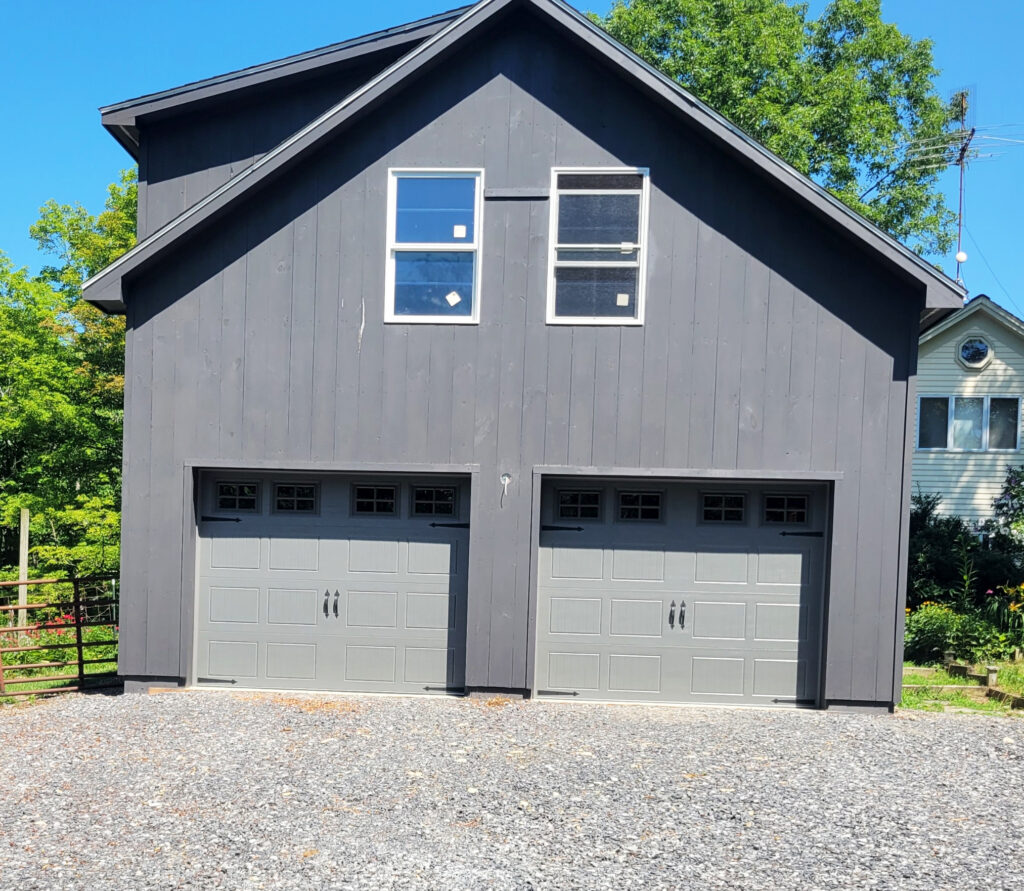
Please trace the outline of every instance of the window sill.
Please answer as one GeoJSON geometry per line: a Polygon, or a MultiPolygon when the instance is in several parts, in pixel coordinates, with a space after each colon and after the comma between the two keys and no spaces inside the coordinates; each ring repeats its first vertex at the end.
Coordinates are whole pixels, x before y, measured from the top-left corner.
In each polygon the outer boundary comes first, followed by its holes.
{"type": "Polygon", "coordinates": [[[479,325],[479,319],[469,317],[465,318],[433,317],[395,316],[397,317],[386,317],[383,322],[387,325],[442,325],[446,326],[451,325],[479,325]]]}
{"type": "Polygon", "coordinates": [[[642,319],[595,318],[579,317],[553,318],[549,317],[546,321],[548,325],[571,326],[583,327],[588,326],[609,326],[632,327],[642,327],[644,323],[642,319]]]}

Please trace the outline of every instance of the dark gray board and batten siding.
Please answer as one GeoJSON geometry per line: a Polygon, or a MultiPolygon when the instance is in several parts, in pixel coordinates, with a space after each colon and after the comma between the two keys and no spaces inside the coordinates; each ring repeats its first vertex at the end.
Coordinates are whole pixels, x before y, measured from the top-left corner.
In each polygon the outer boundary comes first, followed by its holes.
{"type": "MultiPolygon", "coordinates": [[[[903,579],[900,536],[908,489],[904,422],[913,384],[917,324],[925,294],[828,229],[785,194],[722,153],[597,62],[525,16],[494,31],[413,84],[128,288],[128,364],[124,518],[122,674],[184,678],[189,674],[195,561],[191,468],[209,466],[352,470],[368,466],[473,467],[466,679],[469,686],[526,688],[532,679],[529,603],[535,569],[534,472],[535,467],[631,469],[698,476],[705,470],[834,480],[824,699],[886,703],[893,701],[903,579]],[[652,171],[645,325],[637,328],[545,325],[549,208],[546,200],[486,200],[483,219],[481,321],[477,326],[384,325],[385,201],[388,167],[482,167],[488,189],[547,190],[552,166],[639,165],[652,171]],[[514,477],[503,503],[499,474],[514,477]]],[[[221,166],[202,186],[211,189],[228,174],[221,166]]]]}

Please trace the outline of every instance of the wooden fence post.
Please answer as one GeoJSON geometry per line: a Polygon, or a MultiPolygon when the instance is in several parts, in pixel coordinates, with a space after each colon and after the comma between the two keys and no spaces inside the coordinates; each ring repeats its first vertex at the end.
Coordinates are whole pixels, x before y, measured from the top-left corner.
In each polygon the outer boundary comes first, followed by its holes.
{"type": "Polygon", "coordinates": [[[79,581],[76,577],[72,582],[73,586],[73,601],[76,641],[76,647],[78,666],[78,677],[80,690],[84,688],[85,677],[83,644],[82,623],[84,620],[82,612],[79,581]]]}
{"type": "MultiPolygon", "coordinates": [[[[22,508],[20,512],[19,551],[19,572],[18,581],[27,583],[28,577],[29,531],[30,514],[28,508],[22,508]]],[[[28,598],[28,587],[25,583],[18,586],[18,606],[26,606],[28,598]]],[[[27,625],[27,610],[20,610],[18,626],[27,625]]]]}

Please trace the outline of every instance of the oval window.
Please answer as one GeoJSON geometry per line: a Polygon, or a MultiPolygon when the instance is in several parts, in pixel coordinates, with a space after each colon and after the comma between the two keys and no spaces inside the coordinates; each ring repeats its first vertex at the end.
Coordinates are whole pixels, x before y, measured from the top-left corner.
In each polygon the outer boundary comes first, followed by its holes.
{"type": "Polygon", "coordinates": [[[967,365],[976,367],[982,365],[989,358],[990,350],[989,346],[984,339],[977,337],[973,337],[966,340],[961,344],[960,351],[960,358],[967,365]]]}

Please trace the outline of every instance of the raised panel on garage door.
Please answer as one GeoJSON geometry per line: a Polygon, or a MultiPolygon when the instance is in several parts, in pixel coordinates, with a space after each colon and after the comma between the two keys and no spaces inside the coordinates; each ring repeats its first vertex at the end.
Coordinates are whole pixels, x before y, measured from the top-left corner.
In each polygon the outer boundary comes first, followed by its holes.
{"type": "Polygon", "coordinates": [[[468,521],[468,487],[459,481],[433,480],[431,493],[459,491],[442,523],[412,513],[413,480],[374,479],[377,494],[395,488],[395,511],[389,515],[360,515],[354,511],[352,491],[358,481],[345,476],[316,478],[288,488],[284,506],[294,505],[299,490],[316,509],[305,516],[273,509],[274,477],[244,474],[247,493],[258,487],[260,508],[248,511],[216,510],[217,474],[204,474],[200,528],[194,679],[200,684],[289,689],[426,693],[458,690],[464,685],[465,609],[468,539],[468,521]]]}
{"type": "Polygon", "coordinates": [[[824,485],[733,483],[704,487],[690,483],[644,484],[652,493],[649,523],[638,520],[636,482],[554,480],[544,484],[538,570],[535,688],[540,697],[781,705],[812,704],[816,698],[820,656],[820,630],[828,501],[824,485]],[[590,516],[580,515],[583,491],[590,516]]]}

